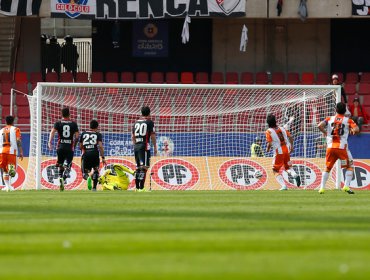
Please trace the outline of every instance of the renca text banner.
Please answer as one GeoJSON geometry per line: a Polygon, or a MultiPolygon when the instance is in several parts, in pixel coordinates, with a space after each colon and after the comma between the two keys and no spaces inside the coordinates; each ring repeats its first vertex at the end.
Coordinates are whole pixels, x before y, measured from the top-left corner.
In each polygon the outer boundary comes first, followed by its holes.
{"type": "Polygon", "coordinates": [[[51,17],[83,19],[149,19],[160,18],[183,17],[187,14],[192,17],[241,17],[245,16],[245,0],[51,0],[51,17]]]}

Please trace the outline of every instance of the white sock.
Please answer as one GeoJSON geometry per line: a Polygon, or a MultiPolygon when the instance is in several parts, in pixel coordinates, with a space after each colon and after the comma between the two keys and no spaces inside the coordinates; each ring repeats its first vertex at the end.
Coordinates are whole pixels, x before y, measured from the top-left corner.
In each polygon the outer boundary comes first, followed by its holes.
{"type": "Polygon", "coordinates": [[[280,175],[275,176],[276,179],[279,184],[282,188],[286,188],[285,182],[282,175],[278,174],[280,175]]]}
{"type": "Polygon", "coordinates": [[[320,189],[324,189],[327,181],[329,177],[329,172],[326,172],[326,171],[322,173],[322,177],[320,189]]]}
{"type": "Polygon", "coordinates": [[[291,168],[285,171],[293,177],[293,178],[297,178],[298,175],[296,173],[293,168],[291,168]]]}
{"type": "Polygon", "coordinates": [[[351,180],[352,182],[353,175],[353,171],[351,170],[346,170],[345,175],[345,184],[343,185],[348,186],[350,186],[351,180]]]}
{"type": "Polygon", "coordinates": [[[6,188],[10,188],[9,177],[10,176],[6,173],[5,172],[3,177],[5,185],[6,188]]]}

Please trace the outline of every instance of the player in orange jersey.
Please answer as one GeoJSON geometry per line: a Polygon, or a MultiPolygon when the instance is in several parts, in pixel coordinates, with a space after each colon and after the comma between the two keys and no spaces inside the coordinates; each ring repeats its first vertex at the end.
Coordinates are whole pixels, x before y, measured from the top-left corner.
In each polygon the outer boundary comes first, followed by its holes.
{"type": "Polygon", "coordinates": [[[282,127],[277,126],[275,117],[273,114],[269,114],[267,118],[267,123],[270,128],[266,131],[267,151],[268,153],[272,148],[274,151],[273,172],[277,181],[281,187],[280,190],[287,190],[287,187],[283,178],[280,173],[280,169],[284,166],[285,171],[294,178],[298,187],[301,185],[301,181],[299,175],[293,170],[291,161],[290,160],[290,154],[293,150],[293,139],[291,136],[289,131],[282,127]]]}
{"type": "Polygon", "coordinates": [[[17,161],[16,158],[17,154],[22,161],[23,159],[23,152],[21,138],[21,133],[19,128],[13,126],[14,120],[14,116],[6,116],[6,126],[0,130],[0,169],[5,185],[3,190],[8,191],[14,190],[10,183],[10,177],[14,177],[16,174],[17,161]]]}
{"type": "Polygon", "coordinates": [[[322,175],[322,179],[319,191],[320,194],[324,193],[325,186],[329,176],[329,174],[335,163],[339,158],[341,161],[341,167],[346,169],[344,186],[342,190],[350,194],[354,194],[354,193],[349,186],[353,176],[353,162],[352,158],[349,154],[348,145],[347,141],[349,133],[355,134],[359,134],[359,129],[353,120],[345,116],[346,110],[346,104],[340,101],[336,106],[336,111],[338,113],[334,116],[328,117],[318,125],[319,130],[323,133],[326,138],[327,145],[326,158],[326,168],[322,175]]]}

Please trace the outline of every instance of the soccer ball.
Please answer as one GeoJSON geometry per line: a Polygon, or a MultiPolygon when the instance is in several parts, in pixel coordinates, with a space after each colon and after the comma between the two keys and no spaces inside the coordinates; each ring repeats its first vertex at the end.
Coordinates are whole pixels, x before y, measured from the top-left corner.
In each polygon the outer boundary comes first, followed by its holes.
{"type": "Polygon", "coordinates": [[[262,171],[257,170],[256,172],[255,170],[254,177],[254,178],[259,179],[264,175],[260,172],[262,171]]]}

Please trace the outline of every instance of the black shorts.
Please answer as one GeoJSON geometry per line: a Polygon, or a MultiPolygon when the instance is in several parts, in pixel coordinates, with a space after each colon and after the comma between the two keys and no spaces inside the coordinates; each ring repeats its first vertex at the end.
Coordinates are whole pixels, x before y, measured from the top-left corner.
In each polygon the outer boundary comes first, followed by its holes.
{"type": "Polygon", "coordinates": [[[73,150],[64,148],[58,148],[57,151],[57,165],[60,166],[64,165],[71,166],[73,160],[74,152],[73,150]]]}
{"type": "Polygon", "coordinates": [[[137,148],[135,147],[134,151],[136,166],[139,167],[144,166],[149,167],[150,165],[150,159],[151,155],[150,150],[146,150],[141,148],[137,148]]]}
{"type": "Polygon", "coordinates": [[[83,153],[81,160],[81,167],[82,173],[89,172],[91,171],[91,169],[99,168],[100,162],[99,153],[93,152],[83,153]]]}

